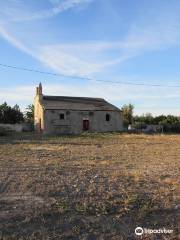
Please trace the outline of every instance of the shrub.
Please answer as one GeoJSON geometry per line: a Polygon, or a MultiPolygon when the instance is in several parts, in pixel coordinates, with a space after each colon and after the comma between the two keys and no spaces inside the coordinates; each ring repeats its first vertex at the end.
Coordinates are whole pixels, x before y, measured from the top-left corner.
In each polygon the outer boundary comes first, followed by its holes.
{"type": "Polygon", "coordinates": [[[0,127],[0,136],[7,136],[10,130],[8,128],[0,127]]]}

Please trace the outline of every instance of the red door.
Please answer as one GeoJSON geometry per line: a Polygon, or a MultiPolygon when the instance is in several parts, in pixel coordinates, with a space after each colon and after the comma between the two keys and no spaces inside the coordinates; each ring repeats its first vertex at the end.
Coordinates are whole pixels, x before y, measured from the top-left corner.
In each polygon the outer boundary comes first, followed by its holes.
{"type": "Polygon", "coordinates": [[[83,120],[83,129],[84,131],[88,131],[89,129],[89,120],[83,120]]]}

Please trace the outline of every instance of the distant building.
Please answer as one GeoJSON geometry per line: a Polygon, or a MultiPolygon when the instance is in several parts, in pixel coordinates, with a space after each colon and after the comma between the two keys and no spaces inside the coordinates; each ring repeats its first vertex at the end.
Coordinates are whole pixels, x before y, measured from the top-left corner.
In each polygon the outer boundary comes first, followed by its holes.
{"type": "Polygon", "coordinates": [[[42,87],[41,82],[36,89],[36,94],[34,104],[35,130],[42,133],[47,134],[80,134],[85,131],[92,132],[104,132],[123,131],[123,126],[122,113],[120,109],[109,103],[103,99],[99,98],[79,97],[55,96],[49,96],[43,95],[42,91],[42,87]]]}

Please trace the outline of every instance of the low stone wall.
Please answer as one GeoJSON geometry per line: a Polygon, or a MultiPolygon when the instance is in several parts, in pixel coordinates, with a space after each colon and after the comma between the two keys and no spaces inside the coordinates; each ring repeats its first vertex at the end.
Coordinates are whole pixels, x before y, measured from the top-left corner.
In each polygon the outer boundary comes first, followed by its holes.
{"type": "Polygon", "coordinates": [[[33,125],[34,124],[29,123],[13,124],[4,124],[0,123],[0,128],[3,128],[11,131],[20,132],[24,132],[22,131],[26,132],[30,132],[34,130],[33,125]]]}
{"type": "Polygon", "coordinates": [[[22,132],[23,130],[23,125],[21,124],[0,124],[0,128],[2,128],[13,131],[18,132],[22,132]]]}

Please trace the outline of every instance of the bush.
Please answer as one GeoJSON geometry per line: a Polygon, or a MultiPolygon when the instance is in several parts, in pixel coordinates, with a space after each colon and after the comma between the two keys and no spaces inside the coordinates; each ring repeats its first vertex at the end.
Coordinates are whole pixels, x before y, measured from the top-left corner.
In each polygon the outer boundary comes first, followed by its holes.
{"type": "Polygon", "coordinates": [[[19,123],[24,121],[23,114],[20,110],[19,106],[17,105],[13,106],[15,107],[8,106],[6,102],[0,105],[0,123],[11,124],[19,123]]]}
{"type": "Polygon", "coordinates": [[[176,123],[172,124],[163,124],[163,131],[166,133],[180,133],[180,123],[176,123]]]}
{"type": "Polygon", "coordinates": [[[0,136],[7,136],[10,130],[8,128],[0,127],[0,136]]]}
{"type": "Polygon", "coordinates": [[[143,122],[135,122],[133,125],[133,127],[139,130],[145,129],[147,126],[147,124],[143,122]]]}

